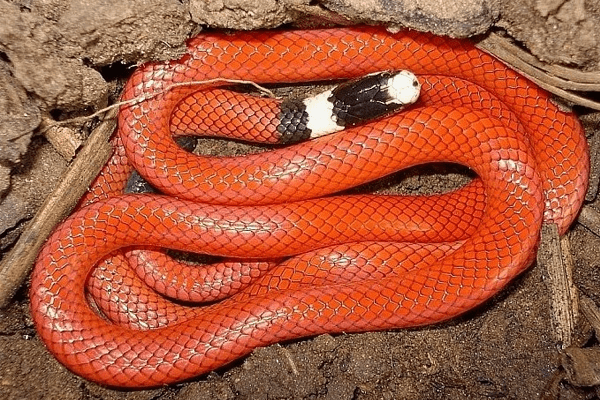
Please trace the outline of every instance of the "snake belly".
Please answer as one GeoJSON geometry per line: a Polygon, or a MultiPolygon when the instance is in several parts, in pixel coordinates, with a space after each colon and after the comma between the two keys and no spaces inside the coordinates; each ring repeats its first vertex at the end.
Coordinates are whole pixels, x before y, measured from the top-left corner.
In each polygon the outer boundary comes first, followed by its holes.
{"type": "Polygon", "coordinates": [[[38,257],[31,281],[31,310],[39,335],[56,358],[76,374],[108,386],[151,387],[185,380],[227,364],[259,347],[285,340],[324,333],[355,332],[418,326],[444,321],[471,309],[499,291],[532,262],[542,222],[556,223],[563,234],[574,219],[582,203],[589,172],[588,151],[583,131],[575,115],[561,111],[544,91],[466,41],[453,40],[415,32],[392,33],[373,27],[199,35],[188,43],[188,54],[174,62],[148,64],[136,70],[124,89],[123,101],[144,96],[148,100],[121,108],[119,116],[119,140],[123,142],[108,170],[99,180],[113,193],[122,190],[123,166],[129,163],[164,195],[111,195],[78,210],[55,230],[38,257]],[[421,80],[423,95],[416,106],[400,114],[303,143],[243,157],[213,157],[193,155],[177,147],[171,136],[203,125],[216,134],[248,130],[265,141],[273,141],[269,129],[278,107],[250,105],[251,113],[232,100],[233,113],[199,112],[188,114],[202,101],[218,106],[226,101],[207,89],[223,90],[220,83],[178,87],[178,83],[225,78],[265,83],[304,82],[354,78],[379,70],[411,69],[421,80]],[[161,316],[177,315],[152,329],[110,321],[89,304],[88,293],[103,296],[109,280],[118,277],[126,287],[135,287],[141,311],[149,315],[148,295],[120,250],[132,246],[182,250],[232,258],[230,263],[259,263],[260,275],[224,300],[191,310],[165,304],[161,316]],[[438,161],[458,163],[474,170],[479,178],[460,190],[443,195],[406,197],[361,195],[330,196],[410,166],[438,161]]]}

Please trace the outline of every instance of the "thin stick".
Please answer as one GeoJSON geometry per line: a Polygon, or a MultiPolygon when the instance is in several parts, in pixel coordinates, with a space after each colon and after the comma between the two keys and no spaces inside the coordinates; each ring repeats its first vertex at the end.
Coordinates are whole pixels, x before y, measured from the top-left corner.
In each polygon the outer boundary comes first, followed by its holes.
{"type": "Polygon", "coordinates": [[[168,85],[155,93],[145,94],[129,100],[118,102],[99,110],[92,114],[86,116],[74,118],[62,121],[58,121],[48,124],[41,129],[41,133],[45,133],[49,129],[56,126],[60,126],[77,123],[82,123],[97,117],[101,117],[103,114],[123,106],[134,105],[158,96],[178,87],[200,85],[215,83],[226,83],[245,84],[253,86],[270,97],[276,98],[275,94],[270,90],[252,81],[218,78],[208,80],[183,82],[168,85]]]}
{"type": "Polygon", "coordinates": [[[544,268],[547,276],[547,285],[549,294],[552,331],[556,343],[563,349],[572,344],[572,337],[578,317],[578,293],[572,279],[573,260],[570,251],[570,244],[567,237],[559,238],[557,224],[544,224],[542,228],[540,246],[537,257],[538,265],[544,268]]]}
{"type": "Polygon", "coordinates": [[[580,308],[581,312],[593,328],[595,335],[597,341],[600,337],[600,310],[592,299],[584,295],[580,295],[580,308]]]}
{"type": "Polygon", "coordinates": [[[498,35],[493,34],[476,44],[477,47],[489,53],[519,72],[543,88],[554,94],[574,103],[591,108],[596,110],[600,110],[600,102],[599,102],[568,90],[594,91],[600,89],[600,74],[596,73],[578,73],[573,70],[565,68],[556,69],[552,69],[553,73],[560,72],[563,76],[555,76],[543,70],[538,66],[542,63],[531,64],[529,61],[534,57],[524,57],[525,52],[498,35]]]}
{"type": "Polygon", "coordinates": [[[590,205],[586,205],[582,207],[582,208],[578,217],[577,221],[588,229],[597,236],[600,236],[600,213],[595,208],[590,205]]]}
{"type": "Polygon", "coordinates": [[[113,151],[109,143],[109,139],[114,131],[116,124],[115,119],[118,110],[113,108],[106,116],[105,120],[94,130],[81,149],[58,186],[52,194],[48,196],[11,251],[6,255],[0,264],[0,308],[6,307],[18,289],[26,279],[41,247],[56,225],[68,215],[107,161],[113,151]]]}

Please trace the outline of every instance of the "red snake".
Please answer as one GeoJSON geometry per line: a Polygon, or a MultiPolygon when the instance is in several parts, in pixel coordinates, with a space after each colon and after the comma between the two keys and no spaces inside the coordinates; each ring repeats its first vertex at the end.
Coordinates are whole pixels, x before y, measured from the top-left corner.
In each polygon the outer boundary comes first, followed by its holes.
{"type": "MultiPolygon", "coordinates": [[[[578,213],[586,187],[589,165],[585,134],[575,116],[560,110],[541,89],[467,42],[407,31],[393,34],[376,27],[202,35],[190,40],[187,54],[178,61],[145,65],[134,73],[124,89],[123,100],[146,96],[148,100],[121,108],[118,130],[130,163],[166,195],[113,195],[78,210],[56,229],[39,255],[31,282],[31,308],[37,330],[50,351],[67,367],[82,377],[112,386],[150,387],[188,379],[242,357],[258,346],[328,332],[352,332],[417,326],[444,321],[468,310],[494,295],[533,261],[542,221],[557,223],[563,234],[578,213]],[[241,157],[195,156],[177,147],[170,135],[198,129],[237,134],[239,127],[268,142],[277,102],[204,89],[222,84],[171,87],[180,82],[225,78],[267,83],[319,81],[357,77],[374,71],[408,69],[418,75],[423,87],[420,101],[409,110],[366,125],[273,151],[241,157]],[[201,308],[174,305],[139,285],[141,281],[116,250],[134,245],[168,248],[229,257],[210,278],[219,284],[227,272],[238,277],[225,290],[237,293],[201,308]],[[479,178],[453,193],[423,197],[359,195],[328,196],[406,167],[436,161],[459,163],[473,169],[479,178]],[[113,295],[138,311],[114,308],[113,295]],[[86,282],[99,261],[103,260],[86,293],[86,282]]],[[[143,279],[171,297],[180,289],[168,281],[195,283],[159,268],[143,279]]],[[[100,176],[102,183],[114,183],[123,179],[121,174],[100,176]]],[[[187,266],[196,279],[208,278],[201,268],[187,266]]],[[[129,263],[152,253],[132,250],[129,263]]],[[[209,290],[203,300],[224,297],[209,290]]]]}

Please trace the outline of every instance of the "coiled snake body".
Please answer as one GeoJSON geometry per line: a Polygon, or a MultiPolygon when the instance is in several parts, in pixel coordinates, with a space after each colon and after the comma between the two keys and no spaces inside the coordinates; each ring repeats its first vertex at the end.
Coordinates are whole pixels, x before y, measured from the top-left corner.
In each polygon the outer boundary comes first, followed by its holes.
{"type": "MultiPolygon", "coordinates": [[[[121,108],[118,130],[130,163],[166,195],[123,195],[107,198],[80,209],[57,228],[38,257],[31,284],[31,308],[38,332],[52,353],[71,370],[88,379],[115,386],[147,387],[184,380],[213,369],[249,353],[254,348],[283,340],[329,332],[352,332],[417,326],[449,319],[489,299],[532,262],[542,221],[555,222],[564,233],[580,208],[587,182],[589,158],[582,128],[575,117],[556,108],[544,91],[465,41],[452,40],[414,32],[392,34],[374,27],[336,29],[202,35],[189,42],[189,52],[179,61],[144,66],[134,73],[124,91],[124,100],[158,92],[178,82],[218,78],[241,79],[263,83],[314,81],[351,78],[382,70],[409,69],[418,75],[423,89],[418,105],[405,112],[359,127],[273,151],[241,157],[199,157],[183,151],[173,142],[170,132],[183,133],[195,128],[239,135],[248,133],[266,142],[273,141],[273,119],[277,118],[277,103],[256,99],[238,105],[238,95],[223,90],[207,91],[208,86],[178,86],[138,104],[121,108]],[[154,246],[231,257],[224,262],[242,275],[243,284],[232,283],[227,290],[240,290],[226,299],[198,309],[174,305],[155,306],[150,296],[115,251],[133,245],[154,246]],[[457,192],[427,197],[364,196],[328,196],[406,167],[433,161],[455,162],[472,168],[479,178],[457,192]],[[100,260],[105,260],[90,285],[90,294],[111,299],[108,277],[118,277],[140,303],[135,318],[132,310],[116,311],[99,299],[100,314],[87,300],[86,281],[100,260]],[[115,320],[125,313],[130,319],[122,323],[109,322],[101,313],[115,320]]],[[[174,295],[178,288],[144,277],[166,295],[174,295]]],[[[161,272],[166,281],[186,280],[182,277],[161,272]]],[[[120,176],[104,176],[105,181],[120,181],[120,176]]],[[[133,259],[146,257],[136,249],[133,259]]]]}

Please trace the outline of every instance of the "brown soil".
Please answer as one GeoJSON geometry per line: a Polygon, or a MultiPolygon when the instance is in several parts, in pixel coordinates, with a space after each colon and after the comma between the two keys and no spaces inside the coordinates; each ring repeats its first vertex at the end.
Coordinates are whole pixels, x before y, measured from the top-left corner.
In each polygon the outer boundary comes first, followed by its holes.
{"type": "MultiPolygon", "coordinates": [[[[203,27],[238,29],[272,28],[285,24],[301,26],[357,22],[380,22],[454,36],[466,37],[502,28],[539,58],[550,63],[562,63],[588,71],[600,71],[600,39],[595,28],[600,20],[600,6],[594,2],[581,0],[527,1],[428,0],[322,1],[283,0],[159,1],[131,0],[116,2],[72,0],[0,0],[0,94],[0,146],[0,252],[8,251],[37,208],[63,174],[67,164],[36,130],[42,118],[63,119],[92,112],[113,100],[135,64],[152,59],[170,59],[182,54],[184,41],[203,27]]],[[[54,360],[37,337],[29,313],[25,285],[8,308],[0,311],[0,399],[399,399],[590,399],[597,395],[595,387],[577,387],[562,378],[561,357],[553,333],[545,271],[536,264],[501,293],[476,310],[443,325],[412,330],[316,337],[255,350],[248,358],[188,383],[148,391],[117,391],[79,379],[54,360]]],[[[575,283],[581,292],[600,304],[600,239],[577,223],[568,234],[575,262],[575,283]]],[[[465,180],[460,170],[414,170],[394,177],[394,187],[401,192],[429,192],[446,189],[465,180]]],[[[590,346],[596,344],[590,327],[583,321],[576,334],[576,344],[590,346]]],[[[224,152],[239,152],[237,146],[207,140],[206,147],[224,152]]],[[[591,136],[598,120],[588,109],[576,108],[589,122],[586,126],[591,136]]],[[[79,127],[80,135],[87,135],[93,122],[79,127]]]]}

